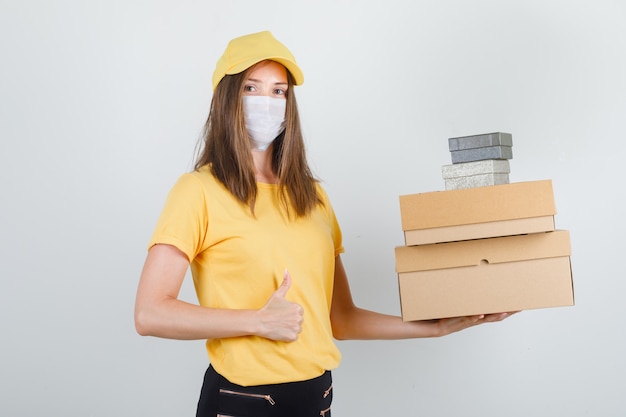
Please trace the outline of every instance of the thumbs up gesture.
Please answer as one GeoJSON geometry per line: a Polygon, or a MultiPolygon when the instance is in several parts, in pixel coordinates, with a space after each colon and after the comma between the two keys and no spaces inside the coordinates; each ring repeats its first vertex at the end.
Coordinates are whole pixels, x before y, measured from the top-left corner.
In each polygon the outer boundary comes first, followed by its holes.
{"type": "Polygon", "coordinates": [[[258,334],[263,337],[274,340],[291,342],[296,340],[302,329],[303,315],[303,307],[286,299],[287,293],[291,287],[292,279],[288,271],[285,271],[284,278],[280,286],[271,296],[264,306],[258,311],[260,320],[260,328],[258,334]]]}

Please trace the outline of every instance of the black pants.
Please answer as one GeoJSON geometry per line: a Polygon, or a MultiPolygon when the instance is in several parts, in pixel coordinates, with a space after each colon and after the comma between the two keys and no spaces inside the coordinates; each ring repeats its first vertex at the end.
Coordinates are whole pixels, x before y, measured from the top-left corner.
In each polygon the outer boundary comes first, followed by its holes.
{"type": "Polygon", "coordinates": [[[230,382],[215,371],[210,365],[206,372],[197,410],[196,417],[214,417],[218,416],[235,417],[331,417],[330,409],[332,400],[332,379],[331,372],[327,371],[319,377],[306,381],[244,387],[230,382]]]}

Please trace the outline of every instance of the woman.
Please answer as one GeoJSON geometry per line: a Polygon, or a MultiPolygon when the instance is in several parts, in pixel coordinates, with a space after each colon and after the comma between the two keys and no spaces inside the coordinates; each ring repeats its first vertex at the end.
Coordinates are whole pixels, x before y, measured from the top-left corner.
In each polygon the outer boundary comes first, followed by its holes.
{"type": "Polygon", "coordinates": [[[267,31],[232,39],[217,64],[213,79],[214,94],[204,136],[204,144],[193,172],[182,175],[170,193],[151,240],[136,299],[135,321],[138,334],[177,339],[205,339],[211,364],[206,373],[198,407],[197,416],[330,416],[332,393],[331,370],[337,367],[341,356],[333,339],[391,339],[443,336],[480,323],[503,320],[508,314],[466,317],[424,322],[403,322],[401,318],[356,308],[340,256],[343,250],[340,228],[325,192],[313,176],[307,164],[293,87],[303,83],[303,75],[290,51],[267,31]],[[199,305],[190,304],[177,299],[187,268],[191,267],[199,305]]]}

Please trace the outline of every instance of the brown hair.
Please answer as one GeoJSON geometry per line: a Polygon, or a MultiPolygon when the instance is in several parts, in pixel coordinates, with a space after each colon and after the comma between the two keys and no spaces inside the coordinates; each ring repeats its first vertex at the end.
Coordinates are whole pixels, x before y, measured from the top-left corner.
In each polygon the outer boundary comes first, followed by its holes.
{"type": "MultiPolygon", "coordinates": [[[[208,165],[215,176],[238,200],[249,205],[253,214],[257,193],[257,188],[250,142],[245,126],[242,103],[243,85],[251,68],[241,73],[224,76],[214,91],[209,114],[204,129],[202,148],[196,160],[195,169],[208,165]]],[[[317,204],[322,204],[316,189],[316,180],[308,166],[295,95],[293,90],[294,80],[287,70],[288,85],[286,99],[285,130],[273,142],[271,149],[272,170],[279,180],[280,200],[287,213],[293,208],[297,217],[307,216],[317,204]]]]}

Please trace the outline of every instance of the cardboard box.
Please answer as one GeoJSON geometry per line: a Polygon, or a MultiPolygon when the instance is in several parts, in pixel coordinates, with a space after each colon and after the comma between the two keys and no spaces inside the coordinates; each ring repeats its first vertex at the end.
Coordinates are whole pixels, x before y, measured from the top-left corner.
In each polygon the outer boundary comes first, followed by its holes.
{"type": "Polygon", "coordinates": [[[552,184],[551,179],[481,187],[405,195],[399,196],[402,228],[405,234],[405,245],[412,245],[428,243],[448,242],[457,240],[505,236],[512,234],[554,231],[553,217],[556,213],[552,184]],[[467,230],[470,225],[481,233],[475,236],[467,236],[467,230]],[[514,230],[511,230],[511,221],[514,221],[514,230]],[[426,242],[419,240],[427,238],[426,242]]]}
{"type": "Polygon", "coordinates": [[[571,252],[569,234],[565,229],[552,232],[417,246],[397,247],[395,251],[403,321],[423,320],[574,305],[574,297],[570,259],[571,252]]]}
{"type": "Polygon", "coordinates": [[[410,246],[478,239],[517,235],[547,232],[555,230],[554,215],[542,216],[489,222],[425,229],[405,231],[405,245],[410,246]]]}
{"type": "Polygon", "coordinates": [[[449,150],[452,151],[500,145],[509,146],[509,147],[513,145],[512,140],[512,135],[508,133],[498,132],[493,132],[495,133],[482,134],[460,137],[450,138],[448,139],[449,145],[449,150]]]}

